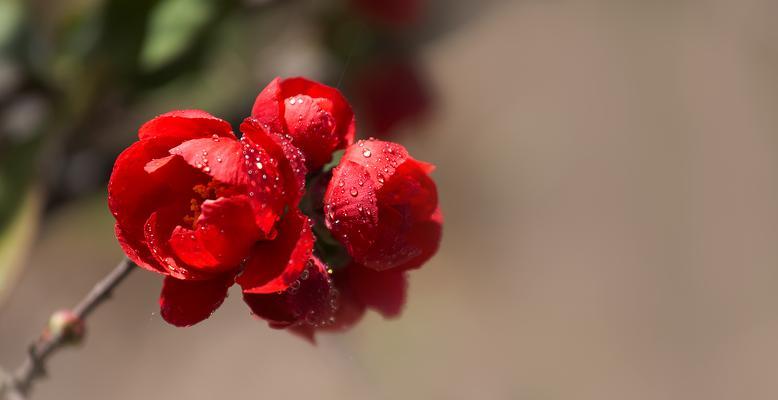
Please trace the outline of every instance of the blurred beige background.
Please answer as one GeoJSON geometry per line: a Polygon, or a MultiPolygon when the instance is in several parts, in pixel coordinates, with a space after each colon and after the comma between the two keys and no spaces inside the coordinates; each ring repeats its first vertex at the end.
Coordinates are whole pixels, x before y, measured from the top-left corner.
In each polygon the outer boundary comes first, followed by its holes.
{"type": "MultiPolygon", "coordinates": [[[[770,1],[535,1],[499,2],[448,35],[427,43],[422,54],[442,103],[421,134],[402,138],[416,157],[436,163],[441,202],[447,218],[441,251],[425,268],[412,274],[408,304],[401,319],[385,321],[373,313],[347,335],[322,336],[317,347],[251,319],[237,292],[206,322],[188,329],[174,329],[159,318],[156,302],[162,279],[150,273],[135,273],[92,318],[86,346],[58,354],[50,364],[51,378],[36,386],[36,399],[244,399],[773,399],[778,397],[778,41],[778,3],[770,1]]],[[[22,281],[0,313],[0,363],[11,367],[21,361],[25,347],[54,308],[72,304],[119,259],[120,251],[112,235],[112,220],[100,195],[64,210],[46,222],[22,281]]]]}

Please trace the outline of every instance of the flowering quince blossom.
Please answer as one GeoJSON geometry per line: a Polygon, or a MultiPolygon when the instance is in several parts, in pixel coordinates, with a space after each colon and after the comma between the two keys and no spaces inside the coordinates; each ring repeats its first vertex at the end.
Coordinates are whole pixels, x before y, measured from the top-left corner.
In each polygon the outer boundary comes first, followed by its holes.
{"type": "Polygon", "coordinates": [[[385,137],[398,126],[408,122],[422,119],[432,108],[432,96],[416,66],[409,60],[395,59],[374,62],[361,68],[354,85],[357,98],[361,101],[364,113],[378,137],[385,137]]]}
{"type": "Polygon", "coordinates": [[[394,269],[405,270],[419,267],[437,250],[442,220],[438,204],[436,186],[428,175],[435,168],[431,165],[411,158],[405,148],[399,144],[375,140],[368,140],[349,146],[335,170],[324,198],[327,226],[346,248],[354,260],[366,267],[379,271],[394,269]]]}
{"type": "Polygon", "coordinates": [[[276,78],[259,94],[252,109],[252,116],[263,123],[273,132],[283,132],[289,135],[293,144],[306,154],[307,165],[310,170],[316,170],[331,161],[333,151],[344,148],[353,142],[355,133],[355,120],[351,107],[337,89],[299,77],[287,79],[276,78]]]}
{"type": "Polygon", "coordinates": [[[413,24],[419,20],[425,2],[420,0],[350,0],[355,8],[378,23],[392,27],[398,28],[413,24]]]}
{"type": "Polygon", "coordinates": [[[428,176],[433,167],[410,157],[401,145],[373,140],[354,143],[354,118],[349,105],[336,89],[302,78],[276,79],[258,95],[250,116],[240,125],[241,137],[236,137],[228,123],[200,110],[173,111],[159,116],[141,126],[137,141],[118,156],[108,186],[108,204],[116,220],[115,234],[126,255],[138,266],[165,276],[160,298],[161,316],[175,326],[189,326],[206,319],[224,300],[230,287],[237,282],[252,313],[275,328],[287,328],[312,339],[316,329],[341,330],[356,323],[368,307],[389,317],[398,315],[405,300],[406,271],[420,266],[437,251],[442,222],[434,183],[428,176]],[[315,247],[317,236],[349,255],[344,262],[326,265],[327,247],[315,247]],[[347,148],[338,166],[331,171],[321,171],[335,150],[347,148]],[[306,188],[306,177],[320,186],[318,196],[306,188]]]}

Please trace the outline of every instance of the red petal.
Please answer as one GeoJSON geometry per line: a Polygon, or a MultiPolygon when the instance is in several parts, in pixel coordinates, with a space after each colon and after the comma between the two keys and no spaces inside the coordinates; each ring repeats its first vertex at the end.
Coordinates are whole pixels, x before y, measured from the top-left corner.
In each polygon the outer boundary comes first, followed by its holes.
{"type": "Polygon", "coordinates": [[[175,256],[189,267],[204,270],[219,271],[223,271],[233,267],[232,265],[226,266],[212,253],[208,247],[209,243],[202,239],[202,234],[198,235],[194,234],[200,232],[199,230],[195,231],[185,228],[179,225],[173,229],[169,242],[172,252],[175,256]]]}
{"type": "Polygon", "coordinates": [[[412,219],[423,220],[429,217],[436,210],[438,202],[437,189],[435,184],[426,171],[430,169],[431,164],[421,163],[413,159],[409,158],[397,168],[395,172],[380,191],[378,201],[381,207],[394,206],[408,209],[412,214],[412,219]]]}
{"type": "Polygon", "coordinates": [[[165,157],[155,159],[148,162],[144,167],[144,171],[151,174],[164,167],[168,165],[172,161],[175,156],[174,155],[170,155],[165,157]]]}
{"type": "Polygon", "coordinates": [[[424,172],[430,168],[410,158],[397,168],[391,179],[387,182],[378,194],[380,232],[368,254],[359,260],[365,265],[376,270],[383,270],[391,268],[406,269],[418,268],[437,252],[442,233],[443,218],[438,205],[437,190],[435,184],[424,172]]]}
{"type": "Polygon", "coordinates": [[[200,110],[177,110],[160,115],[142,125],[139,131],[139,139],[142,141],[161,138],[173,140],[173,145],[188,139],[217,136],[218,137],[228,137],[232,139],[236,139],[229,124],[225,121],[215,117],[208,113],[200,110]]]}
{"type": "Polygon", "coordinates": [[[275,133],[281,133],[284,131],[281,108],[283,104],[283,99],[281,96],[281,77],[276,77],[261,91],[256,99],[251,112],[251,116],[257,119],[262,125],[266,127],[268,131],[275,133]]]}
{"type": "Polygon", "coordinates": [[[337,89],[303,78],[298,77],[286,79],[276,78],[259,94],[252,110],[252,116],[267,130],[272,133],[290,134],[293,144],[302,149],[307,159],[307,164],[310,169],[317,169],[331,160],[331,153],[335,150],[346,147],[354,141],[355,125],[353,111],[342,95],[337,89]],[[302,99],[302,103],[297,101],[298,96],[302,99]]]}
{"type": "Polygon", "coordinates": [[[167,274],[167,271],[163,270],[152,255],[144,242],[139,242],[132,239],[128,239],[127,235],[124,233],[118,223],[116,223],[114,228],[117,239],[122,249],[129,259],[142,268],[154,272],[165,274],[167,274]]]}
{"type": "Polygon", "coordinates": [[[418,267],[436,252],[440,240],[442,218],[438,210],[437,191],[434,182],[426,175],[432,166],[410,158],[402,146],[381,141],[367,140],[350,147],[335,170],[324,200],[327,225],[338,240],[345,245],[351,256],[360,264],[379,271],[394,268],[406,269],[418,267]],[[364,185],[367,190],[350,192],[354,179],[361,179],[368,176],[364,185]],[[356,194],[350,198],[347,194],[356,194]]]}
{"type": "MultiPolygon", "coordinates": [[[[287,140],[284,136],[268,132],[259,121],[253,118],[247,118],[240,126],[241,131],[246,135],[241,139],[250,152],[252,148],[263,149],[267,152],[270,164],[278,169],[282,181],[283,204],[297,205],[304,193],[307,170],[305,166],[305,159],[301,151],[287,140]]],[[[253,153],[248,156],[253,160],[253,153]]]]}
{"type": "Polygon", "coordinates": [[[363,316],[366,309],[366,305],[362,300],[358,298],[348,276],[344,274],[346,272],[341,270],[340,275],[335,277],[335,285],[337,292],[337,308],[332,323],[323,327],[324,330],[331,331],[343,331],[349,329],[359,321],[363,316]]]}
{"type": "Polygon", "coordinates": [[[355,118],[351,107],[342,94],[338,89],[301,77],[295,77],[283,80],[281,84],[282,91],[281,95],[283,99],[298,95],[306,95],[312,98],[327,99],[326,103],[320,101],[319,105],[333,116],[335,120],[335,126],[332,132],[334,136],[341,140],[336,149],[344,148],[352,144],[355,136],[355,118]]]}
{"type": "Polygon", "coordinates": [[[296,209],[289,212],[282,220],[279,225],[279,235],[272,241],[264,241],[257,243],[245,265],[243,272],[236,280],[246,293],[272,293],[286,289],[298,278],[310,259],[313,246],[314,239],[310,224],[310,220],[296,209]]]}
{"type": "Polygon", "coordinates": [[[246,194],[203,201],[200,215],[193,230],[177,226],[172,233],[170,244],[175,255],[182,261],[191,266],[211,271],[224,271],[237,268],[244,257],[246,257],[251,246],[262,237],[261,233],[254,222],[252,209],[246,194]]]}
{"type": "Polygon", "coordinates": [[[365,167],[374,182],[376,190],[380,189],[386,181],[390,179],[398,166],[405,162],[409,157],[407,150],[401,145],[396,143],[377,140],[362,140],[347,148],[340,162],[352,161],[365,167]]]}
{"type": "Polygon", "coordinates": [[[220,182],[238,186],[246,186],[249,182],[242,167],[243,163],[243,155],[241,145],[237,140],[222,138],[199,138],[185,141],[170,150],[170,154],[181,156],[189,165],[202,171],[220,182]]]}
{"type": "Polygon", "coordinates": [[[294,283],[284,291],[262,294],[244,292],[244,300],[249,306],[255,315],[268,321],[269,325],[274,328],[284,328],[294,325],[305,324],[316,327],[325,325],[329,323],[335,309],[332,287],[326,268],[318,259],[313,258],[294,283]]]}
{"type": "Polygon", "coordinates": [[[181,213],[170,206],[157,211],[153,212],[146,222],[144,231],[146,241],[156,261],[165,271],[165,273],[175,278],[185,280],[201,280],[210,279],[213,275],[193,268],[183,263],[181,263],[175,258],[168,239],[182,218],[181,213]]]}
{"type": "Polygon", "coordinates": [[[147,245],[144,232],[144,226],[151,213],[163,204],[179,202],[188,205],[192,186],[207,181],[207,177],[186,165],[183,161],[171,161],[157,166],[151,174],[144,170],[150,161],[166,157],[168,146],[164,141],[150,140],[134,143],[117,157],[108,186],[108,205],[116,220],[116,233],[120,243],[128,257],[142,267],[154,271],[166,273],[165,269],[157,264],[147,245]]]}
{"type": "Polygon", "coordinates": [[[370,268],[380,271],[394,268],[404,270],[418,268],[437,252],[442,232],[442,216],[438,209],[429,219],[418,221],[409,218],[407,214],[390,207],[384,207],[380,209],[379,223],[380,227],[379,234],[371,248],[354,256],[355,260],[370,268]]]}
{"type": "Polygon", "coordinates": [[[358,257],[373,244],[377,235],[379,213],[374,185],[369,173],[364,167],[351,161],[343,161],[335,168],[324,198],[325,221],[326,225],[337,239],[343,242],[351,255],[358,257]]]}
{"type": "Polygon", "coordinates": [[[222,303],[227,295],[227,290],[233,284],[232,276],[226,275],[211,280],[195,281],[180,280],[170,277],[165,278],[159,301],[162,316],[168,323],[180,327],[191,326],[209,317],[222,303]]]}
{"type": "Polygon", "coordinates": [[[282,329],[286,328],[289,332],[301,337],[310,343],[316,345],[316,336],[317,331],[334,332],[343,332],[354,326],[362,317],[366,310],[365,305],[355,300],[344,303],[338,300],[339,305],[337,310],[332,318],[330,318],[330,322],[317,326],[302,324],[286,326],[270,324],[271,327],[282,329]]]}
{"type": "Polygon", "coordinates": [[[398,316],[401,312],[406,299],[407,285],[406,271],[396,269],[380,272],[356,264],[352,264],[347,267],[347,272],[349,276],[349,284],[355,295],[358,300],[369,307],[375,309],[387,318],[398,316]]]}
{"type": "MultiPolygon", "coordinates": [[[[333,315],[326,324],[315,327],[310,325],[295,325],[288,328],[291,332],[304,338],[315,345],[315,333],[318,331],[341,332],[349,329],[361,320],[366,310],[366,303],[355,294],[354,282],[360,282],[351,278],[346,270],[335,272],[334,281],[334,288],[331,296],[332,304],[336,306],[336,310],[333,315]]],[[[365,290],[371,290],[368,286],[365,290]]]]}
{"type": "Polygon", "coordinates": [[[407,241],[420,250],[419,255],[409,260],[404,264],[400,266],[400,269],[414,269],[420,267],[436,253],[439,247],[442,236],[443,215],[438,207],[433,213],[428,220],[417,224],[407,235],[407,241]]]}
{"type": "MultiPolygon", "coordinates": [[[[210,139],[206,138],[189,140],[170,150],[171,154],[179,155],[190,165],[208,174],[218,181],[234,186],[243,192],[249,195],[251,205],[254,210],[255,223],[266,236],[270,236],[274,226],[285,205],[283,196],[279,195],[278,190],[281,172],[274,158],[274,153],[261,146],[229,139],[210,139]]],[[[276,144],[272,142],[273,152],[281,153],[276,144]]]]}
{"type": "Polygon", "coordinates": [[[285,120],[288,131],[293,139],[293,143],[301,149],[306,156],[307,166],[311,169],[317,169],[331,160],[333,151],[337,149],[341,139],[333,134],[335,126],[335,119],[331,114],[323,109],[321,105],[331,108],[331,102],[324,99],[314,99],[305,95],[298,95],[287,100],[285,104],[285,120]]]}
{"type": "Polygon", "coordinates": [[[335,117],[336,121],[336,131],[339,137],[352,140],[343,143],[348,146],[353,141],[354,131],[354,117],[351,107],[342,94],[338,89],[301,77],[294,77],[282,80],[282,98],[288,98],[297,95],[306,95],[312,98],[328,99],[332,105],[324,109],[335,117]]]}

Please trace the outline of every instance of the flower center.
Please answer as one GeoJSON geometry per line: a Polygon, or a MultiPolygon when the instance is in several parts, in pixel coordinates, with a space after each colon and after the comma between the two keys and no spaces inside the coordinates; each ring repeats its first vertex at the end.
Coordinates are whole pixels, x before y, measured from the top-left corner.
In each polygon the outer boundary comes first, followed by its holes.
{"type": "Polygon", "coordinates": [[[214,200],[225,195],[229,192],[229,187],[223,183],[212,180],[205,184],[197,184],[192,189],[196,196],[190,199],[190,204],[189,213],[183,217],[183,221],[186,225],[194,229],[196,223],[201,213],[201,207],[204,201],[209,200],[214,200]]]}

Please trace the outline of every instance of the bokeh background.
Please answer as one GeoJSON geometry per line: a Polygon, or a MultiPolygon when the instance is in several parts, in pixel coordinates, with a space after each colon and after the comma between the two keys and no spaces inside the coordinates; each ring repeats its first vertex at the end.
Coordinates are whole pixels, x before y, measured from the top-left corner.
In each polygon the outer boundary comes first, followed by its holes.
{"type": "Polygon", "coordinates": [[[322,335],[317,346],[253,320],[236,291],[208,321],[184,330],[168,326],[158,315],[159,276],[136,272],[89,321],[89,336],[81,348],[63,350],[50,361],[50,378],[36,386],[35,399],[244,399],[775,399],[778,394],[778,31],[778,3],[768,0],[623,1],[611,0],[420,1],[419,10],[407,9],[414,1],[342,1],[76,0],[1,0],[0,5],[0,224],[0,366],[15,367],[52,310],[72,305],[121,258],[106,205],[105,184],[115,155],[131,142],[139,124],[173,108],[204,108],[235,123],[248,113],[254,96],[272,77],[302,74],[339,86],[356,105],[360,136],[386,136],[405,144],[417,158],[433,162],[446,222],[441,250],[424,268],[411,274],[409,297],[402,317],[386,321],[373,312],[347,334],[322,335]]]}

